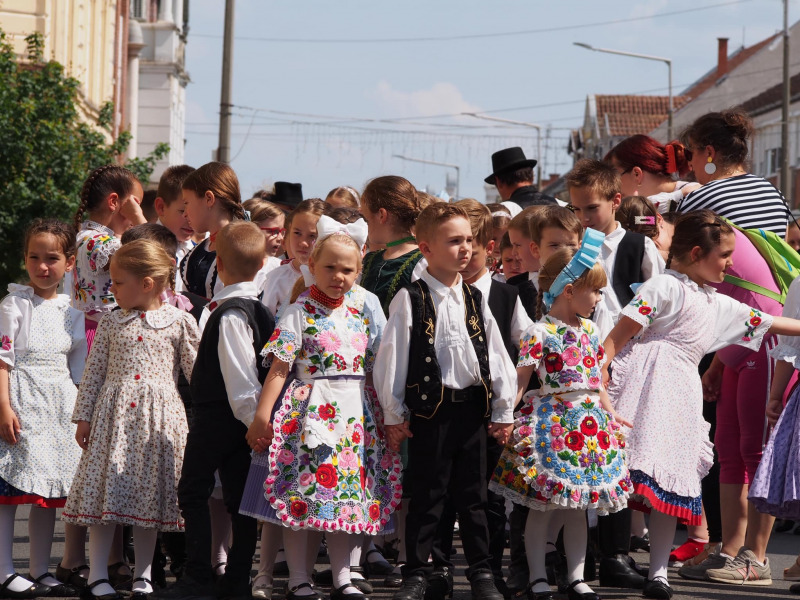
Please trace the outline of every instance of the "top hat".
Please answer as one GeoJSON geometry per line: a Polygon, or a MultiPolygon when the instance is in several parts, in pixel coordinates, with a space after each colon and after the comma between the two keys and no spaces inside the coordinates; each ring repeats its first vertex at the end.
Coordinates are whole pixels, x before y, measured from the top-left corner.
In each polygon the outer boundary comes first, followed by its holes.
{"type": "Polygon", "coordinates": [[[522,148],[518,147],[512,147],[495,152],[492,156],[492,161],[493,173],[484,179],[485,183],[495,184],[495,175],[528,167],[534,167],[538,162],[534,159],[526,159],[522,148]]]}
{"type": "Polygon", "coordinates": [[[274,197],[271,202],[288,207],[290,211],[295,208],[303,201],[302,186],[300,183],[293,183],[278,181],[274,183],[274,197]]]}

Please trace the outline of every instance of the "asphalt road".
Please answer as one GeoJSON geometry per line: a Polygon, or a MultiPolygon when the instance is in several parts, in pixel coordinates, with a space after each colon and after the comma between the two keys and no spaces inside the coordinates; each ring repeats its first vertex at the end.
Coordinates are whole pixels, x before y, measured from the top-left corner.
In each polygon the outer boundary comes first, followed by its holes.
{"type": "MultiPolygon", "coordinates": [[[[670,581],[675,591],[674,600],[702,599],[717,600],[725,600],[732,598],[772,599],[777,598],[800,598],[789,593],[788,589],[791,583],[782,580],[783,569],[791,565],[800,551],[800,536],[789,533],[776,534],[772,536],[768,551],[772,571],[773,585],[766,587],[737,586],[702,582],[690,582],[680,578],[675,569],[670,569],[670,581]]],[[[17,512],[14,543],[14,562],[16,570],[21,573],[28,573],[28,558],[27,507],[20,507],[17,512]]],[[[454,600],[472,600],[469,585],[463,574],[465,565],[460,549],[460,542],[456,539],[456,545],[460,552],[455,559],[457,566],[457,576],[454,591],[454,600]]],[[[604,600],[619,600],[642,597],[636,591],[597,587],[593,588],[604,600]]],[[[51,573],[54,571],[63,549],[63,525],[57,521],[51,561],[51,573]]],[[[370,596],[374,600],[391,600],[393,590],[380,586],[381,580],[374,580],[375,592],[370,596]]],[[[647,564],[649,557],[647,553],[639,552],[633,555],[639,563],[647,564]]],[[[676,545],[685,540],[685,533],[679,531],[676,536],[676,545]]],[[[276,591],[283,588],[284,580],[278,579],[275,583],[276,591]]],[[[274,600],[282,600],[282,593],[275,592],[274,600]]],[[[320,564],[317,568],[324,569],[327,565],[320,564]]]]}

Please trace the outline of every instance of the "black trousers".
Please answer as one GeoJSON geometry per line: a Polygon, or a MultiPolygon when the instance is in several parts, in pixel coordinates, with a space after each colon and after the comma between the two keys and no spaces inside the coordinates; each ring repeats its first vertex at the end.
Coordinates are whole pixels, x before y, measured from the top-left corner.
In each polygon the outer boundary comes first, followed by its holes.
{"type": "MultiPolygon", "coordinates": [[[[506,524],[505,503],[504,497],[487,489],[487,508],[486,513],[489,538],[490,565],[493,575],[497,578],[502,578],[502,561],[505,544],[505,528],[506,524]]],[[[433,543],[432,556],[434,568],[446,566],[452,569],[453,565],[450,559],[453,545],[454,527],[457,514],[452,497],[448,496],[440,523],[439,529],[433,543]]],[[[503,448],[492,438],[487,438],[487,459],[486,466],[487,484],[499,460],[503,448]]]]}
{"type": "MultiPolygon", "coordinates": [[[[489,571],[489,537],[486,514],[487,500],[486,465],[487,432],[485,414],[485,402],[476,392],[465,402],[453,402],[448,389],[444,389],[445,398],[435,415],[430,420],[414,416],[411,420],[412,437],[408,444],[409,464],[404,483],[410,499],[406,527],[407,562],[403,572],[405,576],[430,573],[428,561],[444,510],[447,496],[451,497],[459,519],[460,532],[468,565],[468,577],[479,570],[489,571]]],[[[480,393],[486,395],[481,386],[480,393]]]]}
{"type": "Polygon", "coordinates": [[[228,586],[247,585],[257,542],[257,524],[255,519],[239,514],[239,508],[250,465],[250,449],[245,439],[247,427],[234,417],[227,402],[223,405],[194,405],[178,490],[179,505],[185,522],[185,535],[187,559],[184,572],[197,582],[210,583],[213,579],[211,560],[211,528],[208,502],[215,485],[215,471],[219,471],[224,501],[232,521],[232,543],[228,556],[225,579],[228,586]]]}

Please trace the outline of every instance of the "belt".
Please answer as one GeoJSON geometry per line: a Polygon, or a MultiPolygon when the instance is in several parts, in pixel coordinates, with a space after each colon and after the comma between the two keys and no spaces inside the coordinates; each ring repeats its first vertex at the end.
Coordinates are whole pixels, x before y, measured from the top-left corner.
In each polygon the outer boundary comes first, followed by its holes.
{"type": "Polygon", "coordinates": [[[471,387],[458,390],[445,387],[443,396],[445,400],[449,400],[453,403],[462,403],[470,400],[479,394],[484,395],[485,393],[483,386],[471,386],[471,387]]]}

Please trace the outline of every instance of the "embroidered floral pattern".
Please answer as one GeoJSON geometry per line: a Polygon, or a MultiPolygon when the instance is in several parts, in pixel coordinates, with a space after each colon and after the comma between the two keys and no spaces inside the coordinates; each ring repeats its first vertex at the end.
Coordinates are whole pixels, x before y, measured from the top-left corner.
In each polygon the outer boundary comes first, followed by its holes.
{"type": "Polygon", "coordinates": [[[749,317],[745,323],[746,329],[744,336],[742,338],[743,341],[751,341],[752,335],[758,327],[762,322],[762,314],[759,310],[751,309],[749,315],[749,317]]]}
{"type": "Polygon", "coordinates": [[[648,324],[652,324],[656,316],[657,311],[656,307],[649,305],[647,301],[643,299],[639,294],[630,303],[630,305],[638,309],[638,313],[647,318],[648,324]]]}
{"type": "Polygon", "coordinates": [[[3,351],[10,351],[13,346],[13,341],[10,337],[6,335],[2,335],[0,338],[0,345],[3,351]]]}

